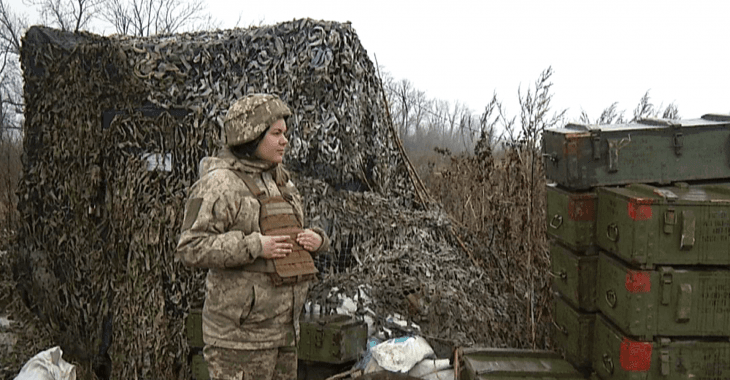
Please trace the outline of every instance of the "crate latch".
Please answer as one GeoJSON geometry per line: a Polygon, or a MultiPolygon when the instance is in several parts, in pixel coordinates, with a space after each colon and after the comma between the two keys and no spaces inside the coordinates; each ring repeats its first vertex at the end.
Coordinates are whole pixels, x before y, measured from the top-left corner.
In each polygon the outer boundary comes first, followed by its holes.
{"type": "Polygon", "coordinates": [[[659,338],[659,344],[662,349],[660,352],[661,369],[660,370],[662,376],[669,376],[671,367],[670,354],[669,350],[667,349],[671,341],[669,338],[659,338]]]}
{"type": "Polygon", "coordinates": [[[682,227],[680,245],[680,250],[689,250],[693,248],[695,242],[696,220],[694,214],[692,210],[682,210],[682,227]]]}
{"type": "Polygon", "coordinates": [[[660,357],[661,355],[661,374],[664,376],[668,376],[670,372],[670,362],[669,351],[667,350],[661,350],[660,357]]]}
{"type": "Polygon", "coordinates": [[[664,223],[663,230],[665,234],[672,234],[674,230],[674,226],[676,223],[676,213],[674,209],[670,208],[665,211],[664,218],[664,223]]]}
{"type": "Polygon", "coordinates": [[[673,278],[673,268],[669,267],[661,267],[660,272],[661,275],[662,293],[661,303],[664,305],[669,305],[671,298],[671,293],[673,278]]]}
{"type": "Polygon", "coordinates": [[[609,172],[618,172],[619,151],[623,148],[627,146],[631,141],[630,133],[627,138],[619,139],[607,139],[609,150],[609,172]]]}
{"type": "Polygon", "coordinates": [[[593,151],[593,159],[597,161],[598,159],[599,161],[601,156],[600,153],[600,145],[601,137],[600,130],[596,130],[594,129],[590,131],[593,151]]]}
{"type": "Polygon", "coordinates": [[[692,305],[692,284],[684,283],[679,285],[679,292],[677,300],[676,312],[675,317],[675,321],[679,323],[685,323],[690,320],[690,316],[692,305]]]}
{"type": "Polygon", "coordinates": [[[681,152],[683,145],[683,134],[680,132],[678,132],[673,135],[673,146],[675,150],[675,155],[680,156],[681,156],[682,152],[681,152]]]}

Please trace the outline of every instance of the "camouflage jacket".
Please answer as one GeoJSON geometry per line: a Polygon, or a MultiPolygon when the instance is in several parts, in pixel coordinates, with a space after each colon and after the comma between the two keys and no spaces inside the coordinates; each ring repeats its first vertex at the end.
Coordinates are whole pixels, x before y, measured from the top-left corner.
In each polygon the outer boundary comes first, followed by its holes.
{"type": "MultiPolygon", "coordinates": [[[[264,349],[295,345],[299,335],[299,317],[310,285],[306,282],[293,285],[274,287],[267,273],[244,271],[242,267],[253,262],[262,252],[261,236],[259,224],[259,203],[244,183],[233,171],[240,170],[248,173],[271,197],[284,193],[294,208],[297,218],[305,227],[301,197],[290,179],[284,186],[277,187],[274,178],[281,174],[280,169],[269,171],[263,163],[237,159],[227,149],[215,157],[204,158],[200,164],[200,178],[189,191],[182,231],[177,248],[177,254],[186,266],[208,268],[206,280],[206,297],[203,312],[203,337],[206,345],[243,350],[264,349]]],[[[329,249],[329,240],[321,228],[309,227],[322,236],[322,244],[317,252],[329,249]]]]}

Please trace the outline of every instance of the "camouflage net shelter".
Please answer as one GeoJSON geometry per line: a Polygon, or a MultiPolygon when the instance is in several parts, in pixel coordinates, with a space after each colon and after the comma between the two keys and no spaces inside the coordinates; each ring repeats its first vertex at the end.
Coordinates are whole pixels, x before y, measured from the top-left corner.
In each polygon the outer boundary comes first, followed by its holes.
{"type": "Polygon", "coordinates": [[[490,290],[489,274],[471,261],[449,218],[435,206],[426,207],[391,127],[378,74],[350,24],[302,19],[270,26],[141,38],[68,33],[44,27],[31,27],[24,37],[21,57],[25,83],[24,175],[20,185],[19,211],[23,217],[14,256],[17,290],[25,302],[52,331],[53,344],[61,344],[66,359],[80,365],[79,372],[91,376],[91,367],[101,377],[100,363],[110,363],[111,378],[190,378],[184,319],[190,308],[202,307],[205,271],[186,268],[174,258],[188,188],[198,177],[198,162],[221,147],[222,125],[228,105],[251,91],[276,93],[292,107],[290,149],[284,163],[295,173],[309,218],[323,226],[333,240],[333,250],[317,260],[322,276],[309,297],[323,305],[333,305],[341,293],[353,298],[366,292],[371,304],[363,307],[380,321],[393,312],[420,323],[425,334],[463,344],[478,343],[497,346],[519,346],[528,341],[527,331],[518,331],[508,300],[490,290]]]}

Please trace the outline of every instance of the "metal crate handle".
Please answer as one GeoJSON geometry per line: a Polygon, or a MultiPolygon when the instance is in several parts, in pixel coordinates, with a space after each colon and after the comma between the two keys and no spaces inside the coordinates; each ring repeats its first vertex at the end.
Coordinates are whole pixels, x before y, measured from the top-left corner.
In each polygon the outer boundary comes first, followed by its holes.
{"type": "Polygon", "coordinates": [[[614,372],[614,365],[612,360],[609,354],[608,353],[604,353],[602,357],[602,361],[605,369],[612,375],[614,372]]]}
{"type": "Polygon", "coordinates": [[[607,230],[606,235],[608,239],[614,242],[617,242],[619,238],[619,230],[617,224],[613,223],[612,223],[607,226],[607,230]]]}
{"type": "Polygon", "coordinates": [[[611,308],[615,308],[617,303],[617,296],[614,290],[610,289],[606,291],[605,299],[607,303],[611,308]]]}
{"type": "Polygon", "coordinates": [[[562,224],[563,223],[563,219],[561,215],[557,214],[555,214],[551,220],[549,224],[550,227],[554,229],[558,229],[562,224]]]}

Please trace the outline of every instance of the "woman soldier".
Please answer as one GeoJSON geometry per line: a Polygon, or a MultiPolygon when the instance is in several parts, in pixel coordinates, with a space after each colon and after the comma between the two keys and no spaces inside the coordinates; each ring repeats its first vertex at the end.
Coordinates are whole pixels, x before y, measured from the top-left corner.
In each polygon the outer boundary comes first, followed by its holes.
{"type": "Polygon", "coordinates": [[[200,179],[190,188],[181,235],[177,248],[178,254],[186,266],[208,268],[203,319],[204,356],[212,379],[297,379],[297,360],[296,343],[299,337],[299,317],[308,292],[309,281],[315,278],[317,272],[310,254],[328,250],[329,240],[323,230],[316,227],[305,229],[301,197],[281,163],[287,144],[285,118],[292,114],[284,102],[274,95],[253,94],[237,101],[230,108],[224,121],[225,147],[214,157],[202,158],[200,165],[200,179]]]}

